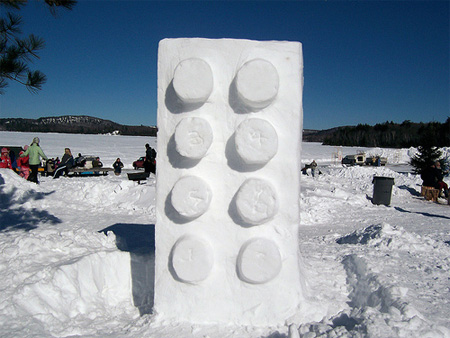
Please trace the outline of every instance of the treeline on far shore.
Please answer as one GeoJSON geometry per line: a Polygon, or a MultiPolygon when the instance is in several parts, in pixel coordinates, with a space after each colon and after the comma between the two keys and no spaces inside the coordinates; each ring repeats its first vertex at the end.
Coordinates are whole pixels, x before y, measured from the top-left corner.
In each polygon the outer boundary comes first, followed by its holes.
{"type": "Polygon", "coordinates": [[[140,136],[157,136],[157,126],[146,126],[142,125],[138,126],[122,125],[109,120],[88,116],[64,115],[66,116],[43,117],[36,119],[12,118],[0,118],[0,131],[38,132],[72,133],[77,134],[114,134],[140,136]]]}
{"type": "Polygon", "coordinates": [[[356,126],[348,126],[335,128],[323,138],[323,145],[352,146],[394,148],[404,148],[422,146],[427,146],[443,147],[450,146],[450,117],[443,123],[436,122],[422,123],[414,123],[408,120],[405,121],[400,124],[391,122],[386,122],[372,126],[365,124],[359,124],[356,126]]]}

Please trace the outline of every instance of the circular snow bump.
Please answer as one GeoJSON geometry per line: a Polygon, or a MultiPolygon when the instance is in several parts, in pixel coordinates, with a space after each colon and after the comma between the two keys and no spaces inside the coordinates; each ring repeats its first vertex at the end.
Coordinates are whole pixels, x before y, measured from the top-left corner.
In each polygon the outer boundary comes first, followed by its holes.
{"type": "Polygon", "coordinates": [[[191,219],[198,217],[205,213],[209,207],[212,196],[211,190],[208,184],[200,178],[195,176],[186,176],[179,179],[174,186],[171,193],[171,203],[175,210],[182,216],[186,218],[191,219]]]}
{"type": "Polygon", "coordinates": [[[239,97],[244,104],[249,107],[255,109],[261,109],[266,107],[274,100],[277,95],[279,87],[279,76],[277,71],[271,62],[261,59],[254,59],[244,64],[239,70],[236,77],[236,87],[239,97]]]}
{"type": "Polygon", "coordinates": [[[272,124],[265,120],[256,118],[244,120],[237,128],[235,134],[235,144],[237,153],[246,164],[265,164],[273,158],[277,152],[278,148],[278,136],[272,124]]]}
{"type": "Polygon", "coordinates": [[[175,70],[173,80],[173,87],[180,100],[188,104],[196,104],[203,103],[207,100],[213,89],[213,76],[212,71],[208,63],[207,63],[201,59],[195,58],[191,58],[182,61],[178,64],[175,70]]]}
{"type": "Polygon", "coordinates": [[[172,248],[171,263],[177,278],[181,281],[187,283],[197,283],[202,281],[207,278],[211,271],[214,261],[213,250],[208,242],[200,238],[193,236],[184,236],[178,240],[172,248]]]}
{"type": "Polygon", "coordinates": [[[196,117],[185,118],[180,121],[176,127],[174,137],[176,145],[176,149],[179,154],[185,157],[193,159],[200,159],[205,155],[212,143],[213,137],[213,132],[211,126],[205,119],[196,117]]]}
{"type": "Polygon", "coordinates": [[[239,215],[243,221],[249,224],[256,225],[262,224],[272,219],[278,210],[278,202],[275,190],[269,182],[261,179],[252,178],[246,180],[239,189],[236,195],[236,208],[239,215]]]}
{"type": "Polygon", "coordinates": [[[266,283],[274,279],[278,275],[281,270],[282,264],[280,252],[277,245],[271,240],[263,238],[256,238],[248,241],[243,245],[238,255],[237,264],[238,277],[245,282],[253,284],[261,284],[266,283]]]}

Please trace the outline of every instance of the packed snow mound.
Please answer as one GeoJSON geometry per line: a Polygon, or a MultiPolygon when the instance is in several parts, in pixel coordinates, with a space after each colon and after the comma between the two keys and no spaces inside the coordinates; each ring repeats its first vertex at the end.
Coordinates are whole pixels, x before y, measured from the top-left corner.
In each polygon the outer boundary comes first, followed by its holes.
{"type": "MultiPolygon", "coordinates": [[[[128,319],[138,318],[140,313],[149,313],[153,302],[152,274],[153,258],[146,252],[135,253],[130,249],[137,246],[136,236],[129,236],[130,230],[135,230],[138,225],[131,225],[121,224],[114,224],[103,229],[89,229],[86,224],[100,225],[102,209],[123,210],[141,209],[141,213],[148,212],[148,203],[154,199],[154,189],[123,180],[112,183],[96,177],[89,181],[63,178],[57,180],[42,177],[40,186],[27,181],[9,169],[0,169],[0,232],[7,233],[7,237],[0,237],[0,267],[2,296],[8,300],[0,305],[0,313],[26,318],[28,329],[34,331],[36,336],[58,336],[95,334],[98,330],[109,331],[104,322],[125,313],[128,319]],[[78,219],[82,218],[80,209],[97,211],[89,213],[93,220],[85,224],[72,218],[67,225],[65,219],[73,214],[78,219]],[[123,241],[133,237],[133,243],[124,248],[123,241]],[[6,285],[14,285],[14,289],[6,290],[6,285]],[[86,322],[90,322],[92,327],[84,327],[86,322]],[[44,331],[40,323],[46,323],[44,331]],[[96,199],[98,208],[93,207],[96,199]],[[102,198],[105,203],[98,205],[102,198]],[[57,209],[61,215],[54,214],[57,209]],[[20,236],[23,230],[26,236],[20,236]]],[[[7,320],[2,326],[2,330],[14,332],[19,336],[27,335],[16,328],[7,320]]],[[[145,244],[154,240],[144,238],[145,244]]],[[[139,234],[150,232],[141,230],[139,234]]]]}
{"type": "Polygon", "coordinates": [[[450,247],[443,242],[439,242],[430,238],[411,233],[407,231],[401,226],[392,226],[386,223],[372,225],[362,229],[358,229],[347,235],[339,238],[336,242],[339,244],[359,244],[405,251],[422,251],[426,252],[432,250],[442,250],[450,252],[450,247]]]}
{"type": "Polygon", "coordinates": [[[353,167],[345,168],[341,168],[336,171],[336,176],[343,178],[364,180],[369,180],[375,176],[394,177],[398,175],[397,173],[390,169],[385,167],[374,167],[369,169],[373,169],[368,171],[369,168],[355,166],[353,167]]]}
{"type": "Polygon", "coordinates": [[[62,189],[57,190],[57,194],[64,200],[73,199],[77,201],[81,200],[91,206],[97,208],[101,207],[107,209],[111,208],[123,209],[131,211],[139,209],[154,214],[154,208],[151,207],[155,200],[155,196],[154,189],[148,189],[156,181],[153,175],[146,184],[139,184],[133,181],[115,179],[111,185],[111,178],[105,177],[95,177],[89,178],[80,186],[79,181],[64,177],[60,178],[62,189]]]}
{"type": "MultiPolygon", "coordinates": [[[[26,313],[48,323],[53,323],[52,327],[59,327],[58,331],[66,325],[71,326],[77,322],[81,323],[87,319],[94,321],[99,315],[103,316],[107,315],[112,316],[119,310],[138,315],[138,311],[133,304],[130,264],[130,258],[128,253],[117,251],[115,252],[103,252],[93,253],[76,259],[70,260],[60,265],[48,266],[29,277],[26,283],[20,286],[13,297],[13,301],[26,313]]],[[[52,332],[58,335],[64,334],[64,332],[52,332]]]]}

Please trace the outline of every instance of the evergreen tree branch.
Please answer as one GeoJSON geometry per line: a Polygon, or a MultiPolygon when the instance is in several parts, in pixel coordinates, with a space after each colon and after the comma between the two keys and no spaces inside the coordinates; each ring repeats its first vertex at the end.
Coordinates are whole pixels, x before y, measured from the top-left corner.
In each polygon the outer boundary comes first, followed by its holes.
{"type": "Polygon", "coordinates": [[[0,5],[5,7],[7,8],[20,9],[20,7],[26,4],[27,0],[1,0],[0,3],[0,5]]]}
{"type": "MultiPolygon", "coordinates": [[[[0,94],[4,94],[4,90],[8,85],[8,80],[15,81],[25,86],[30,92],[35,93],[42,88],[42,86],[46,81],[46,76],[38,70],[32,72],[27,65],[35,59],[39,59],[38,51],[44,48],[45,44],[44,40],[32,34],[25,38],[20,38],[21,30],[22,21],[21,17],[9,12],[0,18],[0,94]]],[[[56,13],[56,8],[61,8],[71,10],[76,4],[77,0],[43,0],[54,16],[56,13]]],[[[0,8],[5,7],[11,9],[19,9],[26,4],[29,0],[0,0],[0,8]]]]}
{"type": "Polygon", "coordinates": [[[5,20],[4,18],[0,18],[0,35],[2,39],[4,39],[8,40],[12,38],[21,33],[20,25],[22,24],[22,20],[20,16],[7,12],[5,20]]]}

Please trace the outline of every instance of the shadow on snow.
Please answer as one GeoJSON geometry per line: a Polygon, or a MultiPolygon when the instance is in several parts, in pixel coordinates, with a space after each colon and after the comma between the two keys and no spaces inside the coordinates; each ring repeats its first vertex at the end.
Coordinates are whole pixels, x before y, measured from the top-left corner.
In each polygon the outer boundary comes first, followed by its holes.
{"type": "Polygon", "coordinates": [[[407,185],[402,185],[397,187],[400,189],[405,190],[406,190],[412,195],[418,197],[420,197],[421,196],[420,191],[419,193],[416,189],[406,186],[407,185]]]}
{"type": "Polygon", "coordinates": [[[25,202],[43,199],[54,192],[47,193],[37,192],[33,190],[27,191],[24,195],[19,198],[14,198],[18,189],[14,187],[10,192],[5,191],[5,182],[2,176],[0,174],[0,208],[2,211],[0,214],[0,232],[18,230],[29,231],[38,227],[39,223],[57,224],[62,222],[60,219],[44,210],[41,210],[34,208],[29,209],[22,206],[25,202]]]}
{"type": "Polygon", "coordinates": [[[155,261],[155,224],[132,224],[118,223],[99,231],[105,234],[111,230],[116,236],[116,244],[118,249],[130,253],[131,265],[132,291],[134,305],[139,309],[140,315],[151,314],[153,309],[154,299],[154,283],[155,261]]]}
{"type": "Polygon", "coordinates": [[[406,213],[413,213],[422,215],[428,217],[433,217],[446,219],[450,219],[450,217],[442,215],[432,214],[426,212],[412,211],[407,210],[399,207],[394,207],[395,210],[406,213]]]}

